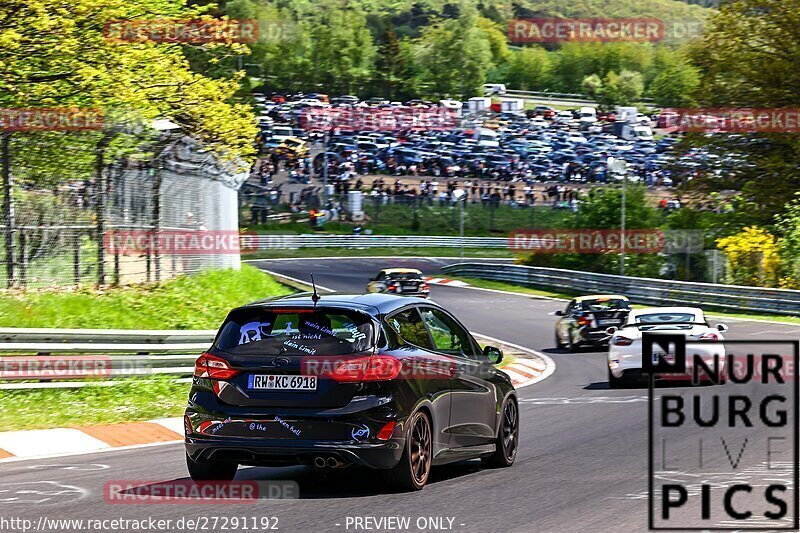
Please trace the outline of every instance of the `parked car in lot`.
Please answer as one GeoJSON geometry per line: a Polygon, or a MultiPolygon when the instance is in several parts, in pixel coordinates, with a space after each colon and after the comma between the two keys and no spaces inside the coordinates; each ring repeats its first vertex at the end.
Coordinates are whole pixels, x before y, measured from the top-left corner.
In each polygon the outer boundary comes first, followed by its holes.
{"type": "Polygon", "coordinates": [[[516,392],[508,375],[493,366],[502,360],[502,351],[493,347],[482,348],[454,316],[433,302],[381,294],[314,296],[304,294],[253,303],[230,311],[209,350],[197,360],[185,415],[185,445],[188,470],[193,480],[233,480],[239,465],[276,466],[303,464],[323,469],[357,465],[386,471],[391,481],[406,490],[419,490],[427,484],[432,466],[479,457],[491,466],[512,466],[518,447],[519,413],[516,392]]]}
{"type": "Polygon", "coordinates": [[[567,347],[571,351],[575,351],[582,345],[600,346],[608,342],[610,335],[606,332],[610,326],[621,326],[625,321],[630,310],[629,300],[623,295],[589,295],[576,298],[569,302],[564,311],[555,311],[555,315],[560,317],[555,326],[555,343],[557,348],[567,347]]]}
{"type": "Polygon", "coordinates": [[[367,286],[367,292],[376,293],[386,293],[411,296],[416,296],[425,298],[429,297],[429,286],[421,271],[416,269],[402,268],[388,268],[382,270],[373,278],[369,282],[367,286]]]}
{"type": "MultiPolygon", "coordinates": [[[[647,332],[661,334],[680,334],[687,338],[687,346],[691,347],[691,358],[687,347],[687,374],[678,375],[674,374],[656,376],[656,379],[692,380],[692,360],[695,355],[699,356],[710,368],[714,368],[716,356],[719,362],[718,370],[720,381],[724,381],[726,358],[726,353],[722,333],[729,329],[722,323],[712,327],[708,323],[701,308],[689,307],[655,307],[630,311],[623,325],[609,327],[607,332],[610,336],[608,360],[608,379],[609,387],[617,387],[633,381],[640,381],[644,378],[642,360],[642,333],[647,332]]],[[[654,352],[653,356],[660,355],[669,358],[676,355],[654,352]]],[[[700,372],[701,378],[708,378],[705,374],[700,372]]]]}

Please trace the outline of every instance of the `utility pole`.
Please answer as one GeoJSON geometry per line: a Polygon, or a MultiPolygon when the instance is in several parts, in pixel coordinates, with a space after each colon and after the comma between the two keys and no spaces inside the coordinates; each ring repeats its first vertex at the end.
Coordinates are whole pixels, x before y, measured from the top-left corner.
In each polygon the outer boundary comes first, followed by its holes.
{"type": "Polygon", "coordinates": [[[626,249],[625,245],[626,229],[626,196],[627,174],[627,169],[624,169],[622,176],[623,181],[622,188],[621,213],[621,218],[620,247],[621,251],[620,262],[620,275],[625,276],[625,263],[626,255],[625,257],[626,249]]]}
{"type": "Polygon", "coordinates": [[[466,200],[466,192],[462,189],[455,189],[453,192],[453,196],[455,200],[459,205],[459,234],[460,262],[463,262],[464,256],[464,204],[466,200]]]}
{"type": "Polygon", "coordinates": [[[155,172],[153,187],[152,191],[153,195],[152,220],[153,232],[152,238],[150,242],[155,244],[154,249],[154,259],[155,281],[159,282],[161,278],[160,273],[161,266],[160,259],[159,240],[161,216],[161,196],[162,174],[164,166],[163,164],[164,150],[158,156],[155,172]]]}
{"type": "Polygon", "coordinates": [[[329,165],[328,156],[328,140],[329,130],[326,129],[323,135],[323,176],[322,209],[326,209],[327,201],[328,200],[327,193],[328,169],[329,165]]]}
{"type": "Polygon", "coordinates": [[[626,227],[626,198],[627,176],[627,161],[610,157],[607,160],[607,173],[619,174],[622,178],[621,212],[620,233],[620,275],[625,275],[625,257],[626,249],[625,245],[626,227]]]}
{"type": "Polygon", "coordinates": [[[96,149],[95,174],[96,208],[97,254],[97,282],[99,287],[105,285],[105,218],[106,214],[105,201],[108,187],[106,177],[104,171],[104,156],[105,150],[112,137],[112,133],[107,130],[99,141],[96,149]]]}

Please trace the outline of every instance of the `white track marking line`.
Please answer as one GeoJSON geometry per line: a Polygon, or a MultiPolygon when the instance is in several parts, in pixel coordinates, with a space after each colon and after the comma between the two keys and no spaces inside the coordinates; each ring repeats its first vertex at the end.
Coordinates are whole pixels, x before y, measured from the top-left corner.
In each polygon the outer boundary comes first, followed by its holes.
{"type": "MultiPolygon", "coordinates": [[[[297,283],[307,285],[310,289],[312,286],[310,280],[308,281],[302,280],[283,274],[268,270],[261,269],[261,271],[278,278],[282,277],[297,283]]],[[[317,289],[333,293],[337,291],[330,288],[317,284],[316,285],[317,289]]]]}
{"type": "Polygon", "coordinates": [[[112,446],[77,429],[69,428],[55,428],[53,429],[12,431],[0,433],[0,448],[19,458],[25,458],[83,452],[98,451],[112,446]]]}

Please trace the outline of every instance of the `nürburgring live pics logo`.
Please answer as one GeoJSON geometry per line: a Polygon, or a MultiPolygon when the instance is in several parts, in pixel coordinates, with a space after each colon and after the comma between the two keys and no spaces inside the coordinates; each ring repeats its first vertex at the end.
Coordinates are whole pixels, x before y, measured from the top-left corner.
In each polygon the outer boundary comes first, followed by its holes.
{"type": "Polygon", "coordinates": [[[796,340],[744,341],[687,341],[687,336],[645,332],[642,341],[643,371],[649,378],[648,485],[649,530],[757,531],[797,531],[799,524],[798,477],[798,438],[798,365],[800,342],[796,340]],[[654,387],[656,379],[691,379],[693,387],[654,387]]]}

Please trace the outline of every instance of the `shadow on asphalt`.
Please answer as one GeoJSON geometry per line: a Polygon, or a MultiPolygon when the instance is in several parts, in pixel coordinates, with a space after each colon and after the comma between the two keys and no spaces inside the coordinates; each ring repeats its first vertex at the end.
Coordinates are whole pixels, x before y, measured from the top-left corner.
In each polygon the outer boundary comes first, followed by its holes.
{"type": "MultiPolygon", "coordinates": [[[[607,381],[602,381],[600,382],[594,382],[582,388],[585,390],[637,390],[647,391],[649,387],[647,382],[632,382],[622,384],[615,388],[610,388],[607,381]]],[[[660,389],[681,388],[690,388],[695,387],[690,382],[678,381],[673,381],[660,381],[656,382],[655,386],[660,389]]],[[[697,387],[703,388],[715,386],[709,383],[705,383],[695,386],[697,387]]]]}
{"type": "MultiPolygon", "coordinates": [[[[385,471],[354,467],[331,470],[321,470],[311,467],[297,467],[275,468],[259,467],[243,470],[238,473],[236,479],[257,481],[286,480],[298,482],[300,490],[300,499],[334,499],[371,496],[401,492],[389,484],[385,471]]],[[[482,468],[480,460],[471,460],[432,468],[428,486],[479,472],[482,468]]]]}
{"type": "Polygon", "coordinates": [[[606,353],[604,352],[599,352],[598,347],[592,346],[581,346],[572,351],[566,348],[557,348],[553,347],[540,350],[542,352],[547,354],[560,355],[572,355],[591,354],[606,353]]]}

